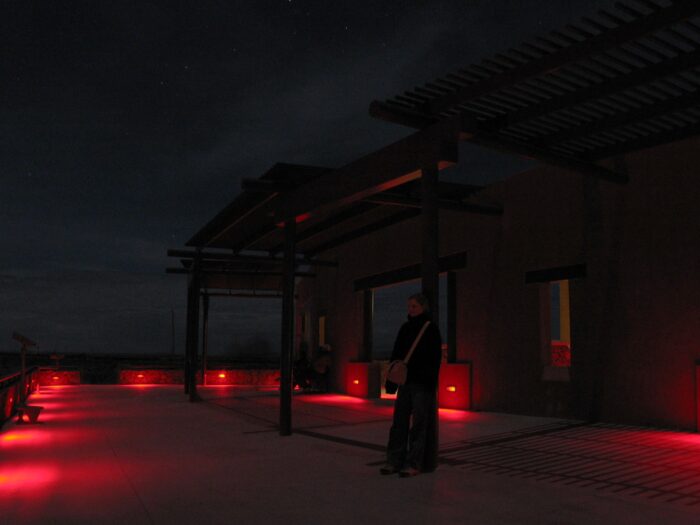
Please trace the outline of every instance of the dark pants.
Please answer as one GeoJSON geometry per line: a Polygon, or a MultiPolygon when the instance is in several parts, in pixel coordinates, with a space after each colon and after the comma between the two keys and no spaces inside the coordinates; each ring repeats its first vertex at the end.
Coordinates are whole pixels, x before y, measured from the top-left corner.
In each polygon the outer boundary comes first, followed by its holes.
{"type": "Polygon", "coordinates": [[[416,384],[408,384],[399,387],[394,407],[393,421],[387,447],[387,462],[397,467],[408,467],[420,469],[424,469],[424,459],[428,430],[435,411],[436,402],[435,389],[416,384]]]}

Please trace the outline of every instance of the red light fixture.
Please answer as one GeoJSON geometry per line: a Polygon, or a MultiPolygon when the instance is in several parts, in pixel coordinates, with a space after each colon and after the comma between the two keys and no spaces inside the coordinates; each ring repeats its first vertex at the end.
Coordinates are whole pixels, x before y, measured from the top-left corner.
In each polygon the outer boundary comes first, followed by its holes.
{"type": "Polygon", "coordinates": [[[224,377],[225,379],[226,375],[225,373],[222,373],[218,374],[218,377],[223,379],[224,377]]]}
{"type": "Polygon", "coordinates": [[[451,386],[447,386],[446,389],[447,391],[453,393],[457,391],[457,390],[456,386],[449,385],[451,386]]]}
{"type": "Polygon", "coordinates": [[[354,381],[353,379],[353,384],[355,385],[359,385],[360,383],[359,379],[355,379],[354,381]]]}
{"type": "Polygon", "coordinates": [[[138,373],[137,378],[143,378],[144,376],[143,374],[139,374],[138,373]]]}
{"type": "Polygon", "coordinates": [[[51,378],[55,381],[60,379],[59,376],[54,376],[51,378]]]}

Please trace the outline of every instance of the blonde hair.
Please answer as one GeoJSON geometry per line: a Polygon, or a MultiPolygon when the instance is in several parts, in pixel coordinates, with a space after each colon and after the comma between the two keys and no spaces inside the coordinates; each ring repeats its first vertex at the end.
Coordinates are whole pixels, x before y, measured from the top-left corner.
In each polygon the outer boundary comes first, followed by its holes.
{"type": "Polygon", "coordinates": [[[424,312],[429,312],[430,310],[428,298],[422,293],[417,293],[409,296],[408,301],[413,300],[420,304],[424,312]]]}

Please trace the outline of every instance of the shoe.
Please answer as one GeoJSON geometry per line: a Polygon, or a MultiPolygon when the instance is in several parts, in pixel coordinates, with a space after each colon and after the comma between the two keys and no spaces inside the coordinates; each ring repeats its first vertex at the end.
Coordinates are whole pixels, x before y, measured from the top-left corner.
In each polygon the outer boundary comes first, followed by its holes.
{"type": "Polygon", "coordinates": [[[380,468],[380,474],[383,475],[390,475],[399,472],[399,468],[391,464],[387,463],[380,468]]]}
{"type": "Polygon", "coordinates": [[[410,467],[405,467],[400,470],[399,475],[399,476],[404,478],[409,477],[413,477],[419,474],[420,470],[416,468],[410,467]]]}

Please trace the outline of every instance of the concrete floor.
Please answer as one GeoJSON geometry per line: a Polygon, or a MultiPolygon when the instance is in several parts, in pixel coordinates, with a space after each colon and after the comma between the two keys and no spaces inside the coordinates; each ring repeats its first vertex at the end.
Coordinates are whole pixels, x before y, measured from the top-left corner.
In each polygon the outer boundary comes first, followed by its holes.
{"type": "Polygon", "coordinates": [[[445,411],[441,413],[441,467],[434,473],[407,479],[377,474],[390,423],[391,405],[334,395],[295,396],[293,412],[294,435],[282,439],[275,428],[278,406],[274,392],[218,387],[202,389],[206,403],[189,404],[179,387],[76,386],[44,388],[30,403],[45,406],[39,425],[7,423],[0,434],[0,524],[13,525],[37,523],[66,524],[315,523],[587,524],[700,524],[700,435],[605,425],[582,426],[566,421],[498,414],[445,411]]]}

